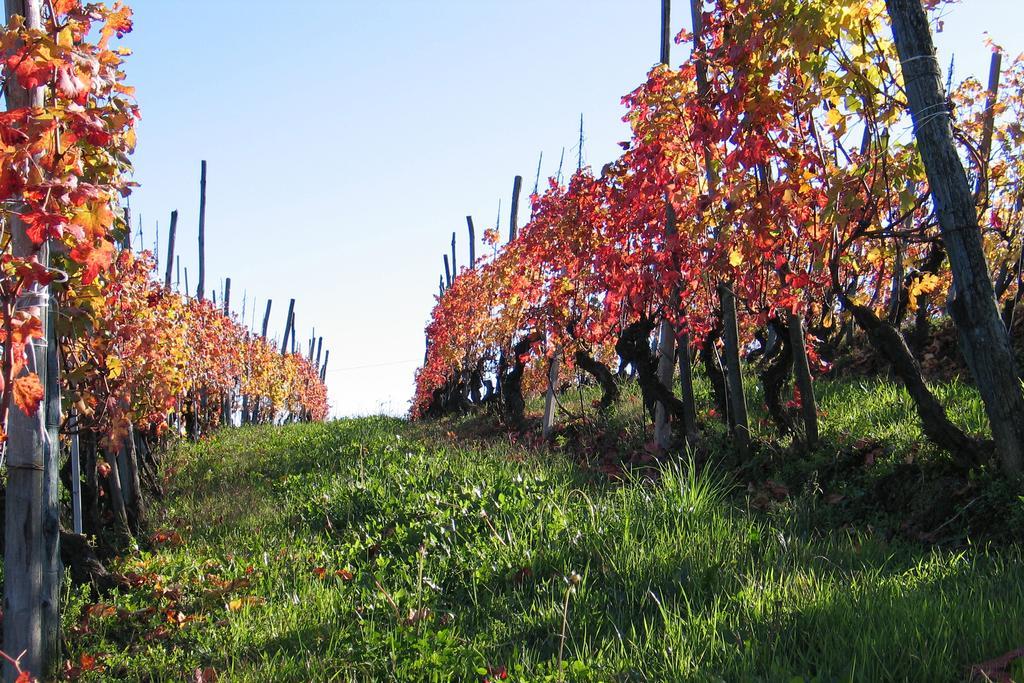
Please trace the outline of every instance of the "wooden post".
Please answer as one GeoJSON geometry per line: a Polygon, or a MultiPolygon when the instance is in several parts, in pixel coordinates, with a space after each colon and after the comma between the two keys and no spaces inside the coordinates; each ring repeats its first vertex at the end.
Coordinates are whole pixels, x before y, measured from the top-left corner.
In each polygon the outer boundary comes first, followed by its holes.
{"type": "Polygon", "coordinates": [[[474,270],[475,266],[476,257],[475,250],[475,232],[472,216],[466,216],[468,232],[469,248],[469,268],[474,270]]]}
{"type": "Polygon", "coordinates": [[[543,157],[543,151],[540,151],[538,162],[535,179],[535,184],[533,188],[533,195],[537,195],[539,191],[539,180],[541,172],[543,157]]]}
{"type": "Polygon", "coordinates": [[[71,416],[74,429],[71,435],[71,449],[70,458],[72,487],[71,491],[72,507],[72,527],[75,534],[83,534],[81,475],[81,461],[79,436],[78,431],[80,427],[76,418],[76,413],[72,412],[71,416]]]}
{"type": "MultiPolygon", "coordinates": [[[[42,620],[43,654],[45,666],[50,666],[60,658],[60,610],[61,586],[64,570],[60,555],[60,480],[59,476],[61,409],[61,394],[60,367],[58,355],[59,341],[56,331],[58,304],[56,297],[50,295],[46,312],[46,350],[45,401],[40,408],[45,410],[46,440],[44,445],[43,510],[43,536],[44,550],[43,573],[43,615],[42,620]]],[[[45,246],[41,262],[49,263],[49,246],[45,246]]]]}
{"type": "Polygon", "coordinates": [[[509,231],[509,242],[514,241],[517,235],[518,225],[518,217],[519,201],[522,183],[522,176],[516,175],[514,179],[509,231]]]}
{"type": "Polygon", "coordinates": [[[323,338],[322,336],[318,338],[316,350],[316,356],[315,367],[319,370],[321,362],[321,355],[323,342],[323,338]]]}
{"type": "Polygon", "coordinates": [[[205,222],[206,200],[206,184],[207,164],[206,160],[201,160],[200,196],[198,244],[199,246],[199,273],[197,291],[197,298],[202,301],[204,297],[205,279],[205,222]]]}
{"type": "Polygon", "coordinates": [[[293,311],[290,320],[290,333],[291,353],[294,355],[297,349],[296,332],[295,315],[293,311]]]}
{"type": "Polygon", "coordinates": [[[175,284],[176,288],[180,290],[181,282],[181,273],[180,256],[175,256],[176,270],[176,279],[175,284]]]}
{"type": "MultiPolygon", "coordinates": [[[[657,379],[667,390],[672,391],[676,348],[676,331],[673,323],[667,319],[661,321],[657,349],[657,379]]],[[[662,449],[668,449],[672,441],[672,422],[668,406],[659,401],[655,408],[655,426],[654,431],[655,443],[662,449]]],[[[670,50],[670,18],[671,0],[661,0],[661,27],[660,58],[663,65],[668,65],[670,50]]],[[[667,191],[665,195],[666,215],[664,233],[667,241],[677,230],[675,213],[667,191]]],[[[669,306],[675,309],[679,307],[679,291],[673,291],[670,296],[669,306]]]]}
{"type": "Polygon", "coordinates": [[[998,311],[985,257],[974,199],[953,139],[951,123],[927,16],[919,0],[885,0],[901,65],[918,148],[922,158],[952,273],[953,285],[947,307],[958,331],[959,346],[984,403],[1003,472],[1015,479],[1024,471],[1024,401],[1016,362],[1009,338],[998,311]]]}
{"type": "Polygon", "coordinates": [[[445,272],[445,276],[446,288],[450,288],[452,284],[452,275],[447,254],[443,254],[443,259],[445,272]]]}
{"type": "Polygon", "coordinates": [[[167,260],[165,278],[164,284],[166,289],[170,289],[171,285],[172,272],[172,268],[175,264],[175,256],[174,252],[175,246],[175,240],[178,214],[177,210],[171,211],[171,216],[168,240],[167,260]]]}
{"type": "Polygon", "coordinates": [[[324,382],[325,380],[329,358],[329,350],[326,350],[325,353],[324,362],[320,370],[320,376],[321,382],[324,382]]]}
{"type": "MultiPolygon", "coordinates": [[[[44,538],[44,469],[47,464],[44,444],[46,395],[37,415],[28,416],[12,403],[8,410],[7,477],[5,512],[3,647],[17,657],[23,652],[22,665],[34,675],[44,676],[53,662],[48,661],[43,630],[48,597],[52,593],[44,587],[44,567],[48,561],[44,538]]],[[[36,308],[43,326],[43,345],[31,341],[27,348],[28,364],[37,372],[45,393],[47,363],[46,348],[48,317],[40,307],[47,303],[48,293],[45,287],[25,294],[18,302],[19,307],[36,308]]],[[[24,89],[9,73],[5,83],[8,111],[28,107],[38,108],[44,105],[44,88],[24,89]]],[[[40,0],[5,0],[6,24],[16,15],[24,17],[26,28],[39,31],[43,28],[40,0]]],[[[33,258],[37,251],[15,209],[9,219],[11,254],[19,258],[33,258]]],[[[13,682],[18,677],[15,668],[5,661],[3,665],[4,681],[13,682]]]]}
{"type": "Polygon", "coordinates": [[[188,295],[189,290],[190,292],[188,275],[188,270],[187,265],[184,269],[184,282],[185,286],[184,290],[187,298],[188,295]]]}
{"type": "Polygon", "coordinates": [[[224,317],[230,317],[230,300],[231,282],[231,278],[229,277],[225,279],[224,292],[223,311],[224,317]]]}
{"type": "Polygon", "coordinates": [[[734,432],[737,448],[743,456],[747,455],[749,450],[749,424],[740,365],[739,345],[736,300],[730,284],[723,282],[718,284],[718,290],[722,311],[724,333],[723,338],[727,373],[729,405],[735,423],[734,432]]]}
{"type": "Polygon", "coordinates": [[[976,182],[975,192],[976,198],[980,198],[983,193],[987,194],[988,183],[987,174],[991,153],[991,146],[994,129],[995,109],[997,99],[1001,67],[1001,52],[996,48],[991,56],[983,131],[980,153],[980,161],[978,175],[976,182]]]}
{"type": "Polygon", "coordinates": [[[120,470],[119,457],[115,454],[111,455],[105,453],[105,458],[110,469],[107,479],[111,492],[111,506],[117,520],[121,525],[124,533],[130,535],[123,488],[121,483],[124,479],[124,475],[120,470]]]}
{"type": "Polygon", "coordinates": [[[439,279],[439,290],[438,297],[443,297],[445,291],[444,282],[444,276],[440,274],[439,279]]]}
{"type": "Polygon", "coordinates": [[[670,19],[671,13],[671,0],[662,0],[661,9],[660,63],[667,66],[670,61],[671,39],[670,19]]]}
{"type": "MultiPolygon", "coordinates": [[[[729,411],[729,422],[733,429],[738,449],[743,456],[747,455],[749,443],[749,426],[740,364],[737,315],[735,297],[731,284],[720,282],[717,288],[720,297],[726,370],[727,396],[729,411]]],[[[694,49],[701,49],[702,19],[702,0],[690,0],[691,17],[693,25],[694,49]]],[[[698,97],[703,99],[708,91],[707,66],[703,59],[698,59],[695,65],[695,78],[698,97]]],[[[718,176],[711,162],[710,148],[704,147],[705,169],[709,196],[713,196],[717,190],[718,176]]]]}
{"type": "Polygon", "coordinates": [[[796,379],[796,383],[801,395],[801,409],[805,430],[806,445],[809,449],[816,447],[819,437],[817,409],[812,379],[806,350],[803,317],[789,309],[788,314],[788,323],[790,339],[794,362],[794,371],[796,379]]]}
{"type": "Polygon", "coordinates": [[[557,383],[559,372],[559,358],[557,354],[551,360],[549,365],[548,380],[548,384],[545,397],[545,405],[542,426],[542,435],[545,440],[550,438],[555,422],[555,414],[557,405],[556,398],[557,383]]]}
{"type": "Polygon", "coordinates": [[[293,319],[295,299],[291,299],[289,303],[288,312],[286,318],[286,323],[280,352],[283,357],[288,351],[289,332],[290,334],[293,319]]]}
{"type": "Polygon", "coordinates": [[[271,311],[272,304],[272,300],[268,299],[263,320],[262,325],[261,337],[265,340],[267,336],[269,320],[271,311]]]}
{"type": "Polygon", "coordinates": [[[458,272],[456,256],[456,234],[453,230],[451,242],[451,262],[452,272],[453,278],[457,276],[458,272]]]}

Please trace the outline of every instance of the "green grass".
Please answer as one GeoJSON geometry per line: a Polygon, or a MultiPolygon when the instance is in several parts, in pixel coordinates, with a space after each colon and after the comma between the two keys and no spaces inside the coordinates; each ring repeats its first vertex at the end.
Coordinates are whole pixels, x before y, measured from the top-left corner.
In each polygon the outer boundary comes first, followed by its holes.
{"type": "MultiPolygon", "coordinates": [[[[84,674],[83,680],[182,681],[198,668],[213,666],[223,681],[476,681],[503,667],[512,681],[965,681],[969,666],[1024,645],[1024,559],[1018,546],[929,548],[865,529],[827,529],[800,521],[817,497],[796,495],[767,512],[750,509],[743,482],[711,465],[698,474],[684,460],[617,484],[589,473],[567,454],[541,453],[499,438],[473,445],[445,435],[456,423],[422,426],[383,417],[321,424],[224,431],[205,444],[181,447],[171,458],[179,468],[172,495],[153,514],[156,527],[178,529],[185,542],[122,559],[120,568],[137,573],[137,589],[108,598],[86,618],[84,594],[68,595],[69,656],[99,655],[104,672],[84,674]]],[[[897,459],[916,442],[898,396],[871,389],[873,409],[853,385],[826,389],[821,402],[834,414],[827,443],[882,428],[895,445],[889,458],[897,459]]],[[[959,420],[981,420],[968,399],[959,420]]],[[[621,416],[639,430],[643,421],[623,408],[621,416]]],[[[836,457],[824,452],[808,457],[810,464],[836,457]]]]}

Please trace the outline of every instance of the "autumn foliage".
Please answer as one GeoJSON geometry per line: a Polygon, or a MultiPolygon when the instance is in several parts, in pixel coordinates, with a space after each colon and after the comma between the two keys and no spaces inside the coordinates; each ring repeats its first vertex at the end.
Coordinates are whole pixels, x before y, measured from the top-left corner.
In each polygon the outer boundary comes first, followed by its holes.
{"type": "MultiPolygon", "coordinates": [[[[526,364],[523,389],[539,393],[547,386],[548,358],[564,355],[563,380],[572,372],[577,351],[611,365],[629,335],[640,335],[647,346],[660,321],[668,320],[710,358],[717,358],[722,319],[717,288],[723,282],[737,295],[741,350],[764,351],[769,330],[784,325],[789,310],[806,322],[811,370],[821,373],[850,334],[851,310],[859,310],[858,325],[874,320],[914,333],[940,313],[951,281],[925,174],[917,148],[884,1],[714,0],[703,4],[701,36],[679,67],[654,66],[643,83],[623,98],[631,134],[620,155],[596,174],[586,167],[532,197],[532,216],[513,241],[463,269],[438,299],[427,328],[428,354],[418,374],[411,414],[417,418],[498,398],[498,391],[473,399],[481,382],[500,383],[516,359],[526,364]]],[[[978,189],[976,199],[997,293],[1009,325],[1022,292],[1020,215],[1022,63],[1019,58],[1007,67],[997,95],[970,78],[951,90],[950,109],[965,168],[978,189]]],[[[676,42],[689,45],[694,37],[684,31],[676,42]]]]}
{"type": "Polygon", "coordinates": [[[109,444],[121,443],[130,425],[155,436],[167,428],[169,416],[190,415],[198,430],[215,425],[225,411],[199,408],[213,397],[231,396],[235,410],[243,397],[265,421],[283,414],[319,421],[327,415],[326,391],[310,361],[297,355],[283,355],[212,304],[168,291],[155,280],[151,256],[120,248],[129,228],[119,202],[131,192],[129,155],[135,146],[135,125],[139,115],[132,88],[124,83],[123,61],[130,51],[112,44],[132,28],[131,10],[120,3],[108,5],[61,0],[45,4],[42,30],[28,29],[19,16],[0,35],[5,84],[28,95],[27,102],[0,114],[0,220],[3,224],[0,291],[4,356],[0,421],[4,424],[12,401],[22,412],[35,413],[44,391],[26,352],[30,343],[40,344],[46,301],[39,288],[46,286],[57,310],[56,337],[59,343],[65,408],[78,412],[77,426],[96,431],[109,444]],[[28,245],[16,245],[20,234],[27,238],[28,245]]]}

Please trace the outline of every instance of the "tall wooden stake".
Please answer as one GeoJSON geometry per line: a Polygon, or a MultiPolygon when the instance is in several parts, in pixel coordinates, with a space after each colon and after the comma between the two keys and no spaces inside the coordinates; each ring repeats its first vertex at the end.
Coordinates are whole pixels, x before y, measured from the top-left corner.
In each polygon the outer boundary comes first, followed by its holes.
{"type": "MultiPolygon", "coordinates": [[[[46,396],[36,416],[28,416],[12,403],[8,413],[7,474],[5,512],[3,648],[17,656],[23,652],[22,665],[34,675],[43,678],[52,662],[45,658],[51,654],[43,648],[51,639],[43,634],[44,614],[49,611],[48,597],[59,593],[44,585],[44,569],[48,555],[44,539],[44,472],[46,465],[45,430],[46,396]]],[[[48,387],[46,347],[48,316],[41,308],[49,302],[47,288],[38,288],[19,299],[18,306],[37,310],[43,327],[42,344],[30,342],[27,351],[29,365],[37,372],[44,391],[48,387]]],[[[44,105],[44,88],[22,89],[14,77],[6,78],[7,110],[29,107],[40,108],[44,105]]],[[[24,16],[26,28],[42,30],[41,0],[5,0],[6,22],[9,26],[13,16],[24,16]]],[[[15,257],[30,258],[35,257],[36,249],[17,213],[12,211],[9,221],[11,252],[15,257]]],[[[15,668],[5,661],[3,665],[4,681],[13,682],[18,677],[15,668]]]]}
{"type": "Polygon", "coordinates": [[[475,267],[476,258],[475,247],[475,232],[472,216],[466,216],[468,232],[469,248],[469,267],[473,270],[475,267]]]}
{"type": "MultiPolygon", "coordinates": [[[[726,370],[726,376],[730,425],[732,425],[736,446],[742,456],[747,456],[749,449],[749,427],[740,361],[737,316],[735,296],[730,284],[722,282],[718,284],[717,290],[720,298],[726,370]]],[[[693,25],[694,49],[701,49],[702,17],[702,0],[690,0],[691,17],[693,25]]],[[[697,93],[702,99],[708,93],[707,67],[703,59],[697,59],[695,72],[697,93]]],[[[708,194],[713,196],[717,190],[718,176],[711,162],[711,151],[706,147],[704,151],[705,163],[705,172],[708,184],[708,194]]]]}
{"type": "Polygon", "coordinates": [[[288,349],[289,334],[292,328],[294,311],[295,299],[290,300],[286,319],[286,323],[283,336],[281,350],[280,352],[282,356],[287,353],[288,349]]]}
{"type": "Polygon", "coordinates": [[[446,288],[450,288],[452,284],[452,274],[449,263],[448,255],[444,253],[443,258],[445,273],[445,278],[446,288]]]}
{"type": "Polygon", "coordinates": [[[980,152],[980,167],[976,181],[975,194],[979,199],[983,192],[987,193],[988,184],[987,179],[987,172],[990,160],[992,139],[994,131],[995,107],[997,103],[997,99],[1001,67],[1001,53],[998,49],[993,51],[991,58],[988,83],[982,142],[980,152]]]}
{"type": "Polygon", "coordinates": [[[165,289],[170,289],[172,276],[172,268],[175,264],[175,242],[178,214],[177,210],[171,211],[171,216],[168,240],[167,260],[165,278],[165,289]]]}
{"type": "Polygon", "coordinates": [[[518,225],[518,215],[519,201],[522,183],[522,176],[516,175],[514,179],[509,231],[509,242],[514,241],[517,235],[518,225]]]}
{"type": "Polygon", "coordinates": [[[223,304],[223,313],[225,317],[230,317],[230,303],[231,281],[231,277],[225,278],[223,304]]]}
{"type": "Polygon", "coordinates": [[[998,310],[985,256],[975,203],[954,142],[951,123],[927,16],[920,0],[885,0],[892,23],[894,39],[901,63],[907,98],[914,124],[917,145],[922,158],[952,273],[953,288],[948,307],[957,329],[960,349],[985,405],[998,455],[1005,473],[1014,479],[1024,473],[1024,400],[1013,350],[998,310]]]}
{"type": "MultiPolygon", "coordinates": [[[[60,556],[60,487],[59,472],[60,450],[61,398],[60,368],[58,355],[59,343],[56,328],[58,310],[56,297],[49,296],[46,330],[47,345],[45,351],[47,368],[45,378],[45,411],[46,439],[44,445],[43,514],[44,561],[43,566],[43,614],[42,627],[44,666],[50,667],[60,658],[60,591],[64,568],[60,556]]],[[[49,247],[45,246],[42,262],[49,263],[49,247]]]]}
{"type": "Polygon", "coordinates": [[[267,336],[269,320],[271,312],[272,304],[272,300],[268,299],[263,319],[262,326],[261,337],[265,340],[267,336]]]}
{"type": "Polygon", "coordinates": [[[453,232],[451,242],[451,260],[452,274],[453,278],[458,275],[458,271],[456,257],[456,234],[457,233],[453,232]]]}
{"type": "MultiPolygon", "coordinates": [[[[676,331],[674,326],[668,319],[661,321],[657,349],[658,362],[657,369],[657,379],[667,390],[672,391],[676,348],[676,331]]],[[[668,449],[672,441],[672,422],[668,407],[663,402],[657,402],[655,409],[655,427],[654,432],[655,442],[661,449],[668,449]]],[[[660,58],[662,64],[668,66],[670,51],[670,30],[671,0],[661,0],[661,25],[660,58]]],[[[666,209],[665,234],[666,240],[676,233],[676,218],[667,191],[665,195],[666,209]]],[[[679,302],[678,291],[673,291],[668,305],[677,310],[679,302]]]]}
{"type": "Polygon", "coordinates": [[[805,435],[807,448],[813,448],[817,445],[819,434],[817,409],[813,385],[805,343],[804,322],[801,315],[788,310],[788,323],[791,349],[793,354],[796,383],[801,395],[801,411],[805,428],[805,435]]]}
{"type": "Polygon", "coordinates": [[[206,201],[206,186],[207,164],[206,160],[201,160],[200,196],[198,244],[199,246],[199,272],[197,290],[197,298],[202,301],[204,297],[205,279],[205,223],[206,201]]]}

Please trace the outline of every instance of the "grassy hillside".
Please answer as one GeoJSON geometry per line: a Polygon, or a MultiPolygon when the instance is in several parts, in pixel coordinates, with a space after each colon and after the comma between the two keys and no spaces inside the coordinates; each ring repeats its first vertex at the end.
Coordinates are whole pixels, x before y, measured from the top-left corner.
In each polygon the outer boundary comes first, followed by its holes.
{"type": "MultiPolygon", "coordinates": [[[[970,666],[1024,645],[1024,559],[1018,546],[927,545],[877,530],[873,523],[816,525],[816,508],[843,509],[857,502],[856,484],[846,491],[788,491],[782,480],[753,487],[712,464],[697,475],[684,463],[652,465],[610,478],[571,453],[580,431],[563,434],[564,453],[543,453],[506,437],[470,440],[465,435],[481,425],[466,421],[420,426],[382,417],[316,425],[232,430],[175,453],[174,491],[153,513],[154,548],[129,555],[118,563],[135,587],[91,605],[84,592],[72,595],[66,613],[70,674],[85,680],[206,680],[245,681],[567,681],[953,681],[966,679],[970,666]]],[[[898,467],[914,444],[897,433],[879,459],[898,467]]],[[[897,411],[878,412],[836,429],[856,440],[857,421],[877,432],[897,411]]],[[[852,400],[857,412],[868,402],[852,400]]]]}

